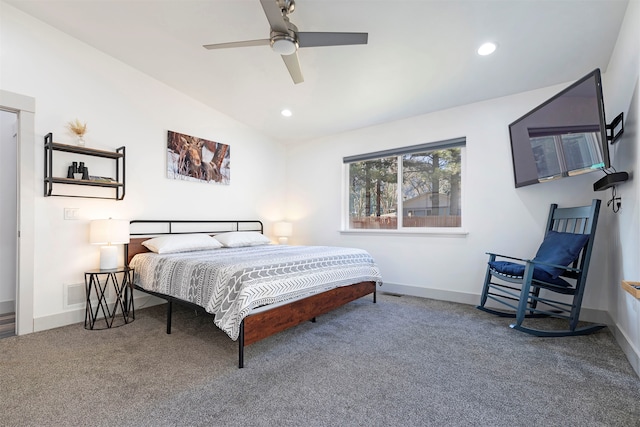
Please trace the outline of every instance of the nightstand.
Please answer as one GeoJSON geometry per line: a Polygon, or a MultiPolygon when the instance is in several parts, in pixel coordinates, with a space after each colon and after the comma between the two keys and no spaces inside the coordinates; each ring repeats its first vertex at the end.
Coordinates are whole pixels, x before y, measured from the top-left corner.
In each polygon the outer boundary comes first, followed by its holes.
{"type": "Polygon", "coordinates": [[[133,322],[135,317],[132,286],[134,269],[127,267],[118,267],[114,269],[96,269],[85,272],[86,300],[85,322],[84,329],[104,329],[121,326],[133,322]],[[115,301],[111,309],[106,299],[108,290],[112,287],[115,291],[115,301]]]}

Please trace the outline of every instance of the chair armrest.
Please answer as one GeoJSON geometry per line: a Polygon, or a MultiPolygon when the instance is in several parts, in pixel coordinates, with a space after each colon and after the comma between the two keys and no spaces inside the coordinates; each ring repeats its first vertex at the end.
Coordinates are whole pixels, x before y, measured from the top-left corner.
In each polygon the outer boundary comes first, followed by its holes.
{"type": "Polygon", "coordinates": [[[489,255],[494,258],[498,257],[510,259],[519,261],[523,262],[527,262],[531,261],[528,259],[524,259],[516,257],[498,254],[494,253],[486,252],[487,255],[489,255]]]}
{"type": "Polygon", "coordinates": [[[548,263],[534,260],[530,260],[531,263],[534,264],[549,266],[575,272],[580,272],[581,270],[582,269],[572,267],[555,264],[548,263]]]}

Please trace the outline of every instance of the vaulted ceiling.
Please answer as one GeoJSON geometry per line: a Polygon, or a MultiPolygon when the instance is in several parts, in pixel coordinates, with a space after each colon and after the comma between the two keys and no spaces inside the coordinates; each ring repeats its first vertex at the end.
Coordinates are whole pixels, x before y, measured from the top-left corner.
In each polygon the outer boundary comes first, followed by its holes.
{"type": "Polygon", "coordinates": [[[268,45],[218,50],[203,49],[204,44],[269,38],[269,24],[259,0],[28,0],[3,0],[11,5],[283,143],[301,142],[331,134],[575,80],[597,67],[605,72],[626,8],[627,0],[341,0],[298,0],[290,19],[300,31],[365,32],[369,33],[367,45],[304,48],[297,51],[305,81],[294,85],[282,60],[268,45]],[[476,49],[487,40],[497,43],[498,49],[491,56],[478,56],[476,49]],[[284,107],[292,110],[292,117],[286,118],[279,114],[284,107]]]}

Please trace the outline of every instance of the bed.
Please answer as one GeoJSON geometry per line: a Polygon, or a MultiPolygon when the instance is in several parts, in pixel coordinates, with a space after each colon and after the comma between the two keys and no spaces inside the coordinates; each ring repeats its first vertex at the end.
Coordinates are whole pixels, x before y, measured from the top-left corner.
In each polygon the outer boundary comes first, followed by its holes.
{"type": "Polygon", "coordinates": [[[376,285],[383,283],[376,263],[367,252],[361,249],[323,246],[296,246],[267,244],[268,240],[263,234],[263,223],[258,220],[211,221],[207,220],[133,220],[131,224],[131,240],[125,247],[125,260],[135,271],[133,285],[138,290],[167,300],[167,333],[171,333],[171,314],[174,302],[209,313],[217,327],[238,343],[238,367],[244,367],[244,348],[260,340],[306,321],[315,321],[316,317],[361,297],[372,294],[376,303],[376,285]]]}

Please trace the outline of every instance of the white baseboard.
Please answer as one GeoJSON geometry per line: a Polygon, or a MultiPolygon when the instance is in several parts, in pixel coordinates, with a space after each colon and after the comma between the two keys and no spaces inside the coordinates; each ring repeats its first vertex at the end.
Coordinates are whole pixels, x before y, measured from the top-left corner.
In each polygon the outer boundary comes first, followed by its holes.
{"type": "Polygon", "coordinates": [[[0,301],[0,314],[13,313],[15,312],[15,301],[13,300],[11,301],[0,301]]]}
{"type": "MultiPolygon", "coordinates": [[[[410,285],[393,284],[385,282],[380,289],[383,292],[395,293],[405,295],[421,297],[472,305],[478,305],[480,300],[480,294],[465,293],[461,292],[446,290],[426,288],[410,285]]],[[[613,327],[614,323],[608,312],[602,310],[583,308],[581,311],[580,319],[588,322],[603,323],[613,327]]]]}
{"type": "MultiPolygon", "coordinates": [[[[37,332],[78,323],[83,323],[85,319],[85,306],[79,308],[52,315],[40,317],[34,319],[34,332],[37,332]]],[[[147,294],[141,294],[134,297],[134,307],[136,310],[164,303],[167,301],[147,294]]],[[[110,303],[110,309],[112,306],[110,303]]]]}
{"type": "Polygon", "coordinates": [[[379,288],[381,292],[385,292],[433,299],[453,302],[471,305],[477,305],[480,297],[478,295],[454,291],[434,289],[408,285],[396,284],[384,282],[382,286],[379,288]]]}

